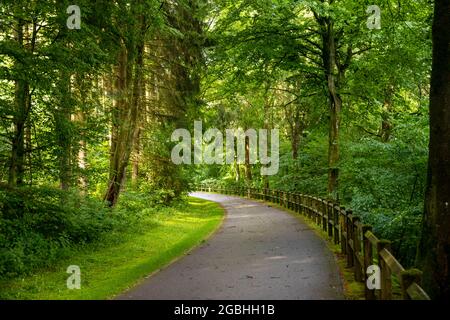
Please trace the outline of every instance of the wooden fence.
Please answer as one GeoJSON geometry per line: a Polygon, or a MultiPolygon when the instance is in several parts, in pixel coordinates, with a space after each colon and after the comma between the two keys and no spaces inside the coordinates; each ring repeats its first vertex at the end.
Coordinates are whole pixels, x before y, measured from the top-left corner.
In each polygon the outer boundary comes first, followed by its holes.
{"type": "Polygon", "coordinates": [[[268,189],[244,188],[229,188],[213,187],[202,185],[196,189],[205,192],[213,192],[250,198],[274,203],[305,216],[319,225],[334,243],[340,245],[341,251],[346,257],[347,267],[352,268],[356,281],[365,283],[365,299],[370,300],[389,300],[393,298],[392,290],[394,281],[400,284],[401,298],[407,300],[429,300],[430,298],[420,285],[422,272],[416,269],[405,270],[391,252],[390,241],[378,239],[373,233],[371,226],[363,224],[358,217],[354,216],[351,210],[347,209],[333,202],[308,195],[268,189]],[[369,276],[366,272],[372,265],[378,266],[380,273],[380,290],[370,290],[366,284],[369,276]]]}

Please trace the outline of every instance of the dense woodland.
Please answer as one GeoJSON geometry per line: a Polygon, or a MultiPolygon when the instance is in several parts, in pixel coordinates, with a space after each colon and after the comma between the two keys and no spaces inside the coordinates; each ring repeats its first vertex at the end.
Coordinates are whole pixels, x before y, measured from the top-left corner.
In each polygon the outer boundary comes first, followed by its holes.
{"type": "Polygon", "coordinates": [[[130,223],[139,223],[138,210],[143,203],[147,206],[169,206],[179,201],[199,183],[230,186],[253,186],[295,191],[333,199],[350,208],[382,238],[391,240],[394,253],[405,266],[425,267],[424,284],[434,297],[449,297],[449,157],[449,1],[407,0],[304,0],[180,0],[76,1],[82,12],[80,29],[67,27],[69,1],[0,0],[0,277],[9,278],[46,266],[79,245],[98,240],[101,234],[130,223]],[[280,170],[276,176],[260,176],[260,164],[252,165],[248,160],[230,165],[206,165],[178,166],[171,162],[171,133],[178,128],[185,128],[192,132],[195,120],[202,120],[204,128],[280,129],[280,170]],[[375,4],[381,8],[381,28],[370,28],[373,12],[366,9],[375,4]]]}

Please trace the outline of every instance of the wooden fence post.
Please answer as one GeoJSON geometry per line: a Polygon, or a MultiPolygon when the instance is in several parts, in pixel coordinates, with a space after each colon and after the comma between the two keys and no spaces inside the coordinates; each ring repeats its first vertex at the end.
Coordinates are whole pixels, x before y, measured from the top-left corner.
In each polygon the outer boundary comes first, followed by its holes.
{"type": "Polygon", "coordinates": [[[304,216],[305,214],[305,210],[303,206],[304,201],[304,197],[303,194],[300,193],[299,197],[300,209],[300,214],[304,216]]]}
{"type": "Polygon", "coordinates": [[[283,204],[283,200],[284,194],[282,190],[279,190],[279,203],[278,203],[282,208],[283,204]]]}
{"type": "Polygon", "coordinates": [[[286,192],[285,193],[286,203],[285,207],[288,209],[290,209],[290,192],[288,191],[286,192]]]}
{"type": "Polygon", "coordinates": [[[289,209],[289,192],[287,191],[285,191],[285,208],[288,209],[289,209]]]}
{"type": "Polygon", "coordinates": [[[388,266],[385,262],[380,253],[383,249],[390,250],[390,246],[391,242],[386,240],[379,240],[377,247],[377,252],[381,275],[381,300],[391,300],[392,296],[392,291],[391,272],[388,266]]]}
{"type": "Polygon", "coordinates": [[[332,208],[330,211],[330,208],[328,204],[328,202],[325,202],[326,213],[328,230],[328,235],[331,241],[332,238],[333,240],[333,235],[334,231],[333,228],[334,218],[332,208]]]}
{"type": "Polygon", "coordinates": [[[293,210],[294,212],[294,193],[290,192],[289,195],[290,210],[293,210]]]}
{"type": "Polygon", "coordinates": [[[310,218],[313,220],[314,220],[313,205],[313,200],[311,196],[308,196],[308,205],[309,209],[308,213],[310,218]]]}
{"type": "Polygon", "coordinates": [[[338,212],[340,224],[340,230],[341,240],[340,238],[341,246],[341,250],[342,254],[347,254],[347,239],[346,220],[346,216],[347,212],[346,212],[344,207],[341,207],[337,205],[335,208],[338,212]]]}
{"type": "Polygon", "coordinates": [[[353,244],[354,262],[355,280],[361,282],[365,279],[364,278],[362,270],[363,266],[360,261],[361,253],[361,232],[362,230],[360,226],[360,218],[358,217],[353,217],[353,244]]]}
{"type": "Polygon", "coordinates": [[[420,270],[416,269],[409,269],[411,270],[406,270],[401,273],[401,282],[402,298],[405,300],[410,300],[410,296],[408,295],[407,290],[411,284],[415,282],[419,285],[421,285],[422,276],[422,272],[420,270]]]}
{"type": "Polygon", "coordinates": [[[303,195],[304,212],[305,217],[308,217],[309,215],[309,210],[308,208],[309,204],[309,200],[307,195],[303,195]]]}
{"type": "Polygon", "coordinates": [[[354,266],[354,252],[353,247],[354,249],[353,236],[353,219],[352,210],[348,209],[350,210],[347,210],[345,228],[346,226],[346,235],[347,233],[346,240],[347,264],[347,267],[350,268],[354,266]]]}
{"type": "Polygon", "coordinates": [[[290,210],[294,211],[294,193],[290,192],[289,195],[290,210]]]}
{"type": "Polygon", "coordinates": [[[333,216],[334,226],[334,231],[333,229],[334,237],[334,242],[335,244],[339,244],[340,240],[339,235],[340,237],[339,228],[339,210],[336,210],[334,203],[335,202],[330,201],[328,204],[329,208],[329,210],[331,210],[333,216]]]}
{"type": "Polygon", "coordinates": [[[322,218],[320,214],[322,209],[320,200],[316,197],[314,197],[314,204],[315,214],[316,224],[320,226],[320,221],[322,218]]]}
{"type": "Polygon", "coordinates": [[[374,300],[376,299],[375,290],[370,290],[367,284],[367,278],[368,280],[367,272],[368,268],[373,265],[373,248],[372,244],[366,236],[367,231],[372,231],[372,227],[368,225],[364,225],[362,228],[363,238],[363,242],[364,264],[364,268],[363,273],[364,271],[365,289],[365,296],[366,300],[374,300]]]}

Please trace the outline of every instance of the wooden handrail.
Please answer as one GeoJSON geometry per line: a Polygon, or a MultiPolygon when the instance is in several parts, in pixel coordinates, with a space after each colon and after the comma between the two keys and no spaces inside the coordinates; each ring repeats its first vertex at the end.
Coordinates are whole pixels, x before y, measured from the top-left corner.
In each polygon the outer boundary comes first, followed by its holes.
{"type": "Polygon", "coordinates": [[[381,290],[371,290],[366,286],[365,295],[366,299],[392,299],[392,274],[399,279],[402,292],[402,299],[409,300],[431,300],[427,294],[420,285],[421,279],[421,272],[416,269],[405,270],[398,260],[392,254],[389,241],[377,238],[373,232],[371,226],[363,224],[358,217],[354,216],[351,210],[346,209],[337,203],[309,195],[270,189],[248,188],[234,188],[236,189],[199,185],[196,190],[207,192],[215,192],[240,196],[274,203],[305,216],[309,218],[322,228],[332,242],[341,246],[341,252],[347,257],[347,267],[353,269],[356,281],[367,283],[368,277],[367,268],[374,264],[374,253],[381,272],[381,290]]]}

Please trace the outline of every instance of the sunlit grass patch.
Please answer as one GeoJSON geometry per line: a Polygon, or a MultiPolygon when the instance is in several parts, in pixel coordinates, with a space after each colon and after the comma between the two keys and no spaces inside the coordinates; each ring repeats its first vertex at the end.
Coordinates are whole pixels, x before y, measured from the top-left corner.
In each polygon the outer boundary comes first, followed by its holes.
{"type": "Polygon", "coordinates": [[[162,268],[200,243],[219,226],[223,218],[223,209],[217,204],[207,201],[189,197],[189,201],[185,206],[173,208],[163,208],[153,214],[149,214],[141,226],[122,232],[114,232],[108,235],[102,243],[89,245],[81,248],[69,258],[59,263],[50,269],[43,270],[32,275],[7,281],[0,284],[0,298],[5,299],[104,299],[111,298],[136,284],[150,274],[162,268]],[[69,265],[78,265],[81,270],[81,290],[68,290],[66,284],[66,280],[70,275],[65,272],[69,265]]]}

